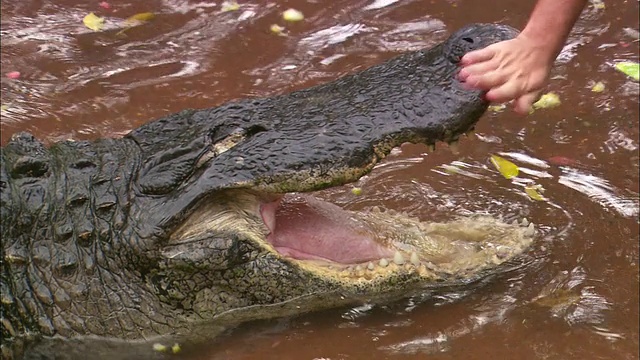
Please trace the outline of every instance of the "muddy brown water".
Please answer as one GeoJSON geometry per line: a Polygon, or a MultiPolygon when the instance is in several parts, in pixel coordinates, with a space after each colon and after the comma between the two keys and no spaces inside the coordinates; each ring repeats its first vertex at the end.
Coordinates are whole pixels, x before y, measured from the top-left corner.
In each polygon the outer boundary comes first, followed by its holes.
{"type": "MultiPolygon", "coordinates": [[[[539,225],[540,233],[532,252],[536,260],[527,267],[499,277],[479,289],[432,298],[411,298],[382,306],[369,304],[242,326],[199,352],[198,359],[637,359],[639,342],[638,190],[638,84],[612,68],[615,61],[638,61],[638,1],[591,2],[558,60],[548,90],[558,93],[563,104],[521,118],[508,109],[486,114],[473,137],[462,140],[457,155],[442,146],[432,154],[422,145],[405,145],[357,183],[317,194],[354,211],[376,205],[408,212],[423,219],[445,220],[456,214],[479,211],[525,217],[539,225]],[[522,168],[516,181],[504,179],[490,163],[491,154],[500,154],[522,168]],[[524,192],[525,185],[541,184],[545,201],[531,200],[524,192]],[[598,94],[590,90],[595,82],[602,82],[606,89],[598,94]],[[361,196],[351,194],[351,186],[363,188],[361,196]]],[[[154,1],[108,1],[109,9],[102,8],[99,1],[7,1],[1,1],[2,59],[2,145],[16,132],[26,130],[49,142],[64,139],[92,139],[103,136],[119,136],[150,120],[182,109],[211,107],[236,98],[279,94],[321,83],[381,62],[401,52],[431,46],[457,28],[471,22],[501,22],[522,28],[534,2],[508,1],[440,1],[240,1],[240,10],[222,13],[220,2],[176,0],[154,1]],[[155,19],[118,34],[123,19],[141,12],[155,12],[155,19]],[[83,27],[82,18],[91,11],[106,18],[104,31],[95,33],[83,27]],[[288,25],[279,16],[289,6],[303,11],[306,20],[288,25]],[[270,24],[282,24],[288,36],[276,36],[269,31],[270,24]],[[9,79],[5,73],[19,71],[19,79],[9,79]]]]}

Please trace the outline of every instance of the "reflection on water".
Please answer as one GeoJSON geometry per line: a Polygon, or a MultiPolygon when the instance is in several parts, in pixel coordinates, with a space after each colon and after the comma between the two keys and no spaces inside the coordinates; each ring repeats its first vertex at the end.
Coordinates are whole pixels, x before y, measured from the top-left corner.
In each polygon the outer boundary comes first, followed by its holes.
{"type": "Polygon", "coordinates": [[[593,201],[607,208],[611,208],[620,214],[627,217],[634,217],[638,215],[639,205],[638,194],[634,194],[634,198],[626,198],[621,195],[617,195],[620,191],[609,184],[608,181],[590,174],[586,174],[578,170],[567,167],[561,167],[563,174],[559,177],[558,182],[570,188],[580,192],[588,196],[593,201]]]}

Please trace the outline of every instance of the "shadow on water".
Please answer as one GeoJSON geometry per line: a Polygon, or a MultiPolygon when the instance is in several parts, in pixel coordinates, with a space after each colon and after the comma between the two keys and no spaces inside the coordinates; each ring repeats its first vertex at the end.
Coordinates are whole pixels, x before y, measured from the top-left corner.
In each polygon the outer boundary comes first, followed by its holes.
{"type": "MultiPolygon", "coordinates": [[[[503,275],[480,288],[431,297],[418,295],[386,305],[372,304],[244,325],[225,334],[195,357],[202,359],[425,359],[638,359],[638,211],[639,207],[638,152],[638,84],[613,69],[617,61],[638,61],[638,3],[631,1],[609,2],[591,1],[555,66],[548,90],[558,94],[562,102],[558,108],[538,110],[524,119],[513,114],[509,108],[490,110],[471,137],[462,139],[457,150],[440,144],[435,153],[420,145],[406,145],[396,150],[370,174],[354,184],[318,194],[353,211],[378,206],[403,210],[424,220],[445,220],[457,215],[482,212],[535,223],[541,232],[530,253],[535,260],[525,267],[503,275]],[[520,174],[507,181],[489,161],[494,153],[518,165],[520,174]],[[542,199],[534,200],[526,190],[535,185],[542,199]],[[593,86],[601,81],[605,91],[593,92],[593,86]],[[353,186],[363,189],[358,197],[350,191],[353,186]]],[[[398,53],[436,44],[454,29],[470,22],[504,22],[521,28],[533,5],[502,1],[491,3],[464,1],[339,1],[328,4],[295,0],[284,4],[241,1],[238,11],[221,12],[220,4],[181,0],[141,2],[109,2],[109,10],[90,3],[68,0],[60,2],[11,1],[2,2],[2,72],[20,71],[18,80],[2,76],[2,144],[16,131],[27,130],[48,141],[118,136],[154,118],[189,107],[210,107],[235,98],[272,95],[306,87],[376,64],[398,53]],[[118,35],[124,20],[135,13],[154,11],[155,19],[118,35]],[[106,18],[105,31],[95,33],[82,26],[82,18],[91,11],[106,18]],[[306,14],[304,22],[287,24],[280,19],[281,10],[295,6],[306,14]],[[271,24],[284,26],[285,37],[269,32],[271,24]]]]}

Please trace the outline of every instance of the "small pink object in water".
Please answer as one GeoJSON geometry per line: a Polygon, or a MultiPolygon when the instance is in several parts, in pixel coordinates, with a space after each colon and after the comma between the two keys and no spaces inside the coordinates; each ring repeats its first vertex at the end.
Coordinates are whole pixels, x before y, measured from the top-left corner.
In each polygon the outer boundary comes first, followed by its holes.
{"type": "Polygon", "coordinates": [[[576,160],[562,156],[554,156],[547,159],[549,163],[553,164],[554,165],[564,166],[568,165],[572,165],[576,164],[576,160]]]}
{"type": "Polygon", "coordinates": [[[21,75],[20,72],[16,71],[12,71],[5,74],[7,78],[14,79],[18,79],[20,76],[21,75]]]}
{"type": "Polygon", "coordinates": [[[104,1],[103,1],[99,3],[99,6],[105,9],[110,9],[110,4],[108,2],[104,1]]]}

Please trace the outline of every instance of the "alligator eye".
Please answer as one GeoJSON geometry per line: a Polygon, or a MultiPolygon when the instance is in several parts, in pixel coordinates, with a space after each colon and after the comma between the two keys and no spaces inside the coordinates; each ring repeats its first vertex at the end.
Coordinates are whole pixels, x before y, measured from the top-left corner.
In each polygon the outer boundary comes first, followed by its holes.
{"type": "Polygon", "coordinates": [[[468,42],[469,44],[473,44],[474,42],[474,40],[473,39],[468,37],[464,37],[463,39],[462,37],[462,40],[468,42]]]}

